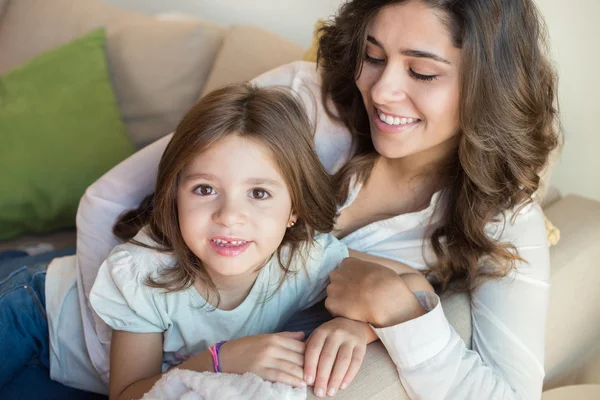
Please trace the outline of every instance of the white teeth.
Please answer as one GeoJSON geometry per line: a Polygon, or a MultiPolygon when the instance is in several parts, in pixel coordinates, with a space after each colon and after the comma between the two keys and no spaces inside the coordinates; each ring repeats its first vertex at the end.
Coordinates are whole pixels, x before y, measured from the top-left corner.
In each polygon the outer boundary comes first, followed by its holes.
{"type": "Polygon", "coordinates": [[[377,110],[379,118],[382,121],[389,125],[400,125],[411,124],[416,121],[418,121],[418,119],[402,117],[394,117],[387,115],[382,112],[378,110],[377,110]]]}
{"type": "Polygon", "coordinates": [[[212,239],[216,244],[223,245],[228,244],[236,246],[243,245],[247,243],[247,241],[229,241],[218,239],[212,239]]]}

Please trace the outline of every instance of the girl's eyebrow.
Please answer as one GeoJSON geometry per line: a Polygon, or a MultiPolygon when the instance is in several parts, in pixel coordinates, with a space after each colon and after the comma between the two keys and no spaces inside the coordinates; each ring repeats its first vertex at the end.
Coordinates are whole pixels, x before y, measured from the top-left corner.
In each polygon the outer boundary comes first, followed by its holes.
{"type": "Polygon", "coordinates": [[[251,178],[246,180],[246,183],[253,185],[269,185],[277,187],[282,187],[282,185],[280,181],[270,179],[262,178],[251,178]]]}
{"type": "MultiPolygon", "coordinates": [[[[263,178],[249,178],[244,182],[251,185],[269,185],[277,187],[283,187],[282,183],[278,181],[273,179],[263,178]]],[[[200,173],[191,173],[183,177],[183,181],[203,180],[210,181],[214,181],[218,179],[212,174],[200,173]]]]}
{"type": "MultiPolygon", "coordinates": [[[[452,66],[451,62],[437,55],[430,52],[419,50],[403,49],[405,50],[401,50],[401,54],[411,57],[420,58],[428,58],[438,62],[444,63],[452,66]]],[[[373,36],[369,35],[367,37],[367,41],[383,49],[383,47],[373,36]]]]}
{"type": "Polygon", "coordinates": [[[183,181],[196,180],[201,179],[211,181],[215,180],[215,176],[210,174],[200,173],[191,173],[193,174],[188,174],[183,177],[183,181]]]}

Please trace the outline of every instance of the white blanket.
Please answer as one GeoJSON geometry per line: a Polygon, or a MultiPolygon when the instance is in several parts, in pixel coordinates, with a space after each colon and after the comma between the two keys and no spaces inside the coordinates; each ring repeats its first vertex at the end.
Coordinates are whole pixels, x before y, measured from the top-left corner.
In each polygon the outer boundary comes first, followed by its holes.
{"type": "Polygon", "coordinates": [[[215,400],[219,399],[252,400],[303,400],[307,398],[306,389],[294,388],[285,384],[268,382],[253,374],[247,373],[243,375],[223,373],[203,372],[197,372],[186,370],[174,369],[163,376],[141,400],[215,400]]]}

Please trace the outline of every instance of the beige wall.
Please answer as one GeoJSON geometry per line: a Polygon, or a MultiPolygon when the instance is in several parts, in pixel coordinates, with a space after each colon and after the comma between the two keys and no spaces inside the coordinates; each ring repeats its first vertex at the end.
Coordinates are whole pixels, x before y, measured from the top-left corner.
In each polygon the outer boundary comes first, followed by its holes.
{"type": "Polygon", "coordinates": [[[328,16],[336,10],[342,0],[101,0],[105,2],[138,11],[152,14],[168,11],[179,11],[195,15],[225,25],[241,23],[261,26],[303,46],[308,47],[311,42],[313,27],[316,19],[328,16]]]}
{"type": "Polygon", "coordinates": [[[565,145],[561,159],[553,172],[552,183],[560,189],[563,194],[574,193],[600,200],[600,132],[599,125],[594,118],[600,115],[600,0],[573,0],[569,1],[551,0],[536,0],[546,20],[551,40],[551,51],[559,73],[559,98],[565,138],[565,145]]]}
{"type": "MultiPolygon", "coordinates": [[[[553,184],[559,188],[563,194],[574,193],[600,200],[600,132],[593,118],[600,115],[600,0],[536,0],[546,19],[551,39],[551,51],[560,75],[560,102],[566,143],[561,159],[553,172],[553,184]]],[[[105,0],[105,2],[149,13],[155,13],[175,10],[188,13],[226,25],[234,23],[246,23],[260,25],[304,46],[309,46],[314,22],[318,18],[327,16],[334,12],[342,1],[337,0],[105,0]]]]}

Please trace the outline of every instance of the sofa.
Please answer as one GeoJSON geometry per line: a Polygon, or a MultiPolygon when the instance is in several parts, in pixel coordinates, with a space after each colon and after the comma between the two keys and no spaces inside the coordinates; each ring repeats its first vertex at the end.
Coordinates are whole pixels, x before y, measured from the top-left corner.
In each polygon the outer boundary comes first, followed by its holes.
{"type": "MultiPolygon", "coordinates": [[[[172,13],[155,17],[124,10],[93,0],[0,0],[0,76],[43,52],[70,41],[97,27],[106,27],[108,68],[120,111],[131,139],[137,149],[172,131],[183,114],[201,95],[228,83],[247,80],[280,65],[303,58],[305,49],[259,27],[247,25],[219,26],[211,22],[172,13]]],[[[546,344],[546,372],[545,389],[577,384],[600,384],[600,348],[597,344],[600,336],[600,268],[600,202],[574,195],[563,196],[554,188],[550,188],[541,200],[546,216],[560,231],[561,241],[551,248],[551,293],[546,344]]],[[[359,374],[350,388],[336,395],[341,399],[408,399],[392,362],[380,342],[370,344],[359,374]]],[[[28,234],[0,242],[0,250],[38,247],[60,249],[75,245],[75,232],[73,226],[41,234],[28,234]]],[[[469,347],[471,341],[470,302],[467,294],[443,296],[443,306],[450,321],[469,347]]]]}

